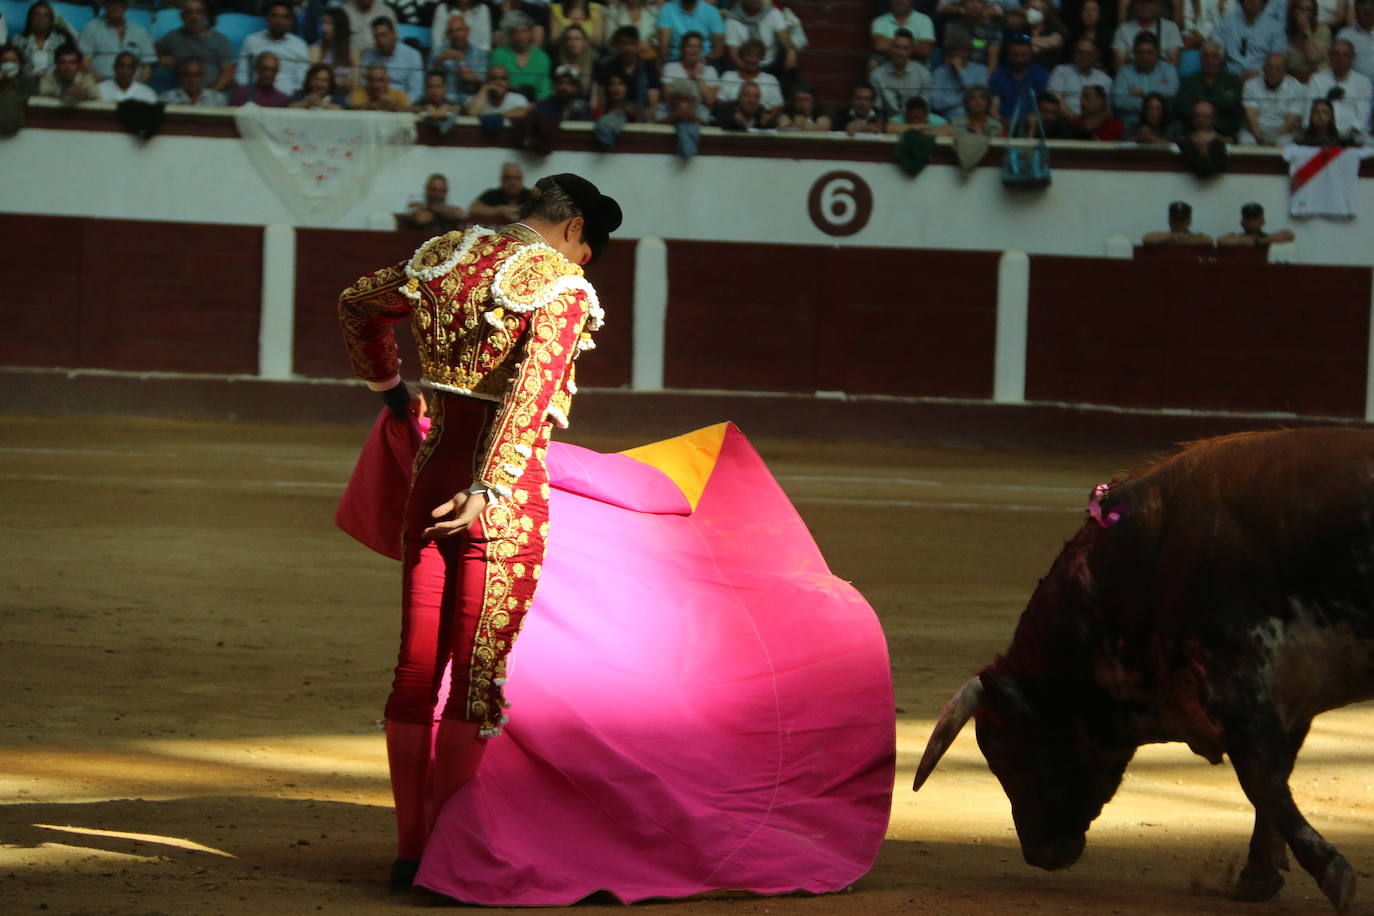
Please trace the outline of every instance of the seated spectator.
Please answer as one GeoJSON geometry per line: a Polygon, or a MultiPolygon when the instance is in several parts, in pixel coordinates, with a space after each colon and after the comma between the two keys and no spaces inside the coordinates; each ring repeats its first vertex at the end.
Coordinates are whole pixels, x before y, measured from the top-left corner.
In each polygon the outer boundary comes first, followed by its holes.
{"type": "Polygon", "coordinates": [[[290,97],[289,108],[309,109],[335,110],[342,108],[341,90],[335,78],[335,68],[327,63],[320,62],[310,65],[302,86],[290,97]]]}
{"type": "Polygon", "coordinates": [[[312,64],[323,63],[331,67],[336,85],[350,89],[354,86],[361,71],[360,51],[352,42],[351,25],[347,15],[341,8],[325,9],[320,21],[320,41],[308,47],[308,59],[312,64]]]}
{"type": "Polygon", "coordinates": [[[580,96],[581,84],[579,75],[574,67],[565,64],[556,67],[553,80],[554,90],[552,95],[535,103],[524,116],[512,123],[511,130],[512,139],[517,147],[527,149],[540,156],[545,156],[552,152],[563,120],[587,121],[591,119],[590,108],[586,100],[580,96]]]}
{"type": "Polygon", "coordinates": [[[698,112],[703,122],[709,118],[709,111],[716,103],[719,86],[719,78],[717,70],[705,60],[703,37],[693,31],[681,36],[679,46],[680,58],[663,66],[662,79],[665,84],[674,81],[687,81],[693,85],[698,101],[705,110],[698,112]]]}
{"type": "Polygon", "coordinates": [[[931,73],[920,63],[911,59],[914,47],[911,34],[904,29],[899,29],[893,36],[888,45],[888,60],[871,72],[870,81],[878,96],[878,104],[887,119],[901,118],[907,100],[915,94],[928,98],[932,88],[931,73]]]}
{"type": "Polygon", "coordinates": [[[447,78],[442,72],[434,71],[426,75],[422,95],[413,103],[412,110],[426,120],[437,123],[451,122],[451,119],[462,113],[461,107],[453,102],[449,95],[449,88],[447,78]]]}
{"type": "Polygon", "coordinates": [[[133,52],[120,52],[115,57],[113,78],[99,83],[97,87],[100,100],[117,103],[128,100],[152,103],[158,102],[156,93],[145,83],[138,82],[134,77],[140,68],[138,55],[133,52]]]}
{"type": "Polygon", "coordinates": [[[155,47],[150,35],[144,28],[126,20],[128,0],[105,0],[103,15],[92,19],[81,31],[78,44],[86,57],[85,66],[101,80],[112,79],[115,56],[120,52],[127,51],[134,53],[139,60],[139,69],[135,76],[137,82],[146,82],[157,59],[155,47]]]}
{"type": "Polygon", "coordinates": [[[1169,100],[1160,93],[1152,92],[1143,99],[1138,124],[1127,132],[1126,140],[1142,144],[1172,144],[1175,131],[1169,100]]]}
{"type": "Polygon", "coordinates": [[[651,110],[641,105],[631,97],[629,85],[624,77],[618,72],[612,72],[601,82],[597,84],[594,93],[597,101],[593,106],[593,116],[598,119],[611,114],[618,114],[622,117],[621,126],[625,123],[640,123],[647,120],[651,110]]]}
{"type": "Polygon", "coordinates": [[[627,106],[632,107],[640,113],[641,117],[647,117],[657,109],[661,87],[661,82],[657,66],[641,54],[642,43],[634,26],[622,26],[615,31],[612,40],[614,55],[598,65],[592,99],[593,107],[599,110],[609,110],[604,94],[605,87],[613,76],[624,82],[627,92],[627,106]]]}
{"type": "Polygon", "coordinates": [[[1315,0],[1293,0],[1288,12],[1286,33],[1287,41],[1287,66],[1289,73],[1301,83],[1306,83],[1312,74],[1327,67],[1327,57],[1332,40],[1330,26],[1318,21],[1318,8],[1315,0]]]}
{"type": "Polygon", "coordinates": [[[1146,32],[1138,35],[1134,41],[1132,62],[1118,72],[1112,86],[1112,107],[1125,127],[1128,135],[1134,135],[1140,120],[1141,103],[1148,94],[1157,93],[1164,97],[1167,105],[1178,92],[1179,80],[1176,69],[1168,61],[1160,60],[1158,44],[1153,34],[1146,32]]]}
{"type": "MultiPolygon", "coordinates": [[[[1227,69],[1245,79],[1259,73],[1268,54],[1276,52],[1286,53],[1288,41],[1281,24],[1265,14],[1265,0],[1239,0],[1239,11],[1225,16],[1213,31],[1212,40],[1221,45],[1225,52],[1227,69]]],[[[1285,0],[1273,0],[1277,5],[1285,0]]]]}
{"type": "Polygon", "coordinates": [[[511,85],[521,94],[535,100],[546,97],[552,93],[551,72],[551,60],[543,50],[533,44],[533,19],[522,13],[510,13],[502,20],[506,41],[504,45],[493,50],[489,57],[489,67],[500,67],[507,73],[511,85]]]}
{"type": "Polygon", "coordinates": [[[929,102],[921,95],[914,95],[907,100],[902,117],[889,120],[886,129],[887,133],[899,135],[913,129],[925,133],[933,133],[949,123],[947,119],[931,113],[929,102]]]}
{"type": "Polygon", "coordinates": [[[799,83],[793,88],[789,103],[785,107],[783,116],[779,119],[779,128],[784,129],[811,131],[829,131],[831,127],[831,119],[818,109],[814,92],[808,85],[799,83]]]}
{"type": "Polygon", "coordinates": [[[53,69],[39,80],[38,94],[45,97],[57,98],[69,103],[91,101],[98,98],[97,83],[94,76],[83,68],[83,54],[76,45],[66,45],[55,52],[55,63],[53,69]]]}
{"type": "Polygon", "coordinates": [[[607,9],[607,27],[611,34],[613,45],[615,35],[627,27],[634,27],[638,38],[640,55],[647,60],[654,61],[657,56],[657,5],[645,0],[623,0],[612,4],[607,9]]]}
{"type": "Polygon", "coordinates": [[[27,11],[24,29],[19,35],[13,37],[12,45],[20,53],[23,73],[35,81],[52,71],[55,64],[55,55],[57,50],[67,44],[77,45],[77,38],[64,22],[59,21],[52,7],[44,0],[37,0],[27,11]]]}
{"type": "Polygon", "coordinates": [[[162,93],[160,97],[165,103],[201,106],[228,106],[228,98],[224,93],[214,89],[206,88],[205,65],[198,57],[189,56],[181,59],[177,67],[177,87],[162,93]]]}
{"type": "Polygon", "coordinates": [[[658,34],[658,58],[660,62],[676,62],[683,56],[682,43],[687,34],[695,34],[702,43],[702,56],[711,63],[725,60],[724,21],[714,5],[704,0],[666,0],[660,8],[657,16],[658,34]]]}
{"type": "Polygon", "coordinates": [[[1191,112],[1196,101],[1204,99],[1212,103],[1216,114],[1216,131],[1230,142],[1235,142],[1244,116],[1242,101],[1245,86],[1238,76],[1224,69],[1224,50],[1219,43],[1208,41],[1201,48],[1201,71],[1181,79],[1174,102],[1176,115],[1182,120],[1191,112]]]}
{"type": "Polygon", "coordinates": [[[954,35],[947,32],[944,47],[944,63],[936,68],[932,76],[931,106],[934,112],[948,120],[964,113],[963,98],[968,87],[975,86],[986,86],[990,75],[987,67],[970,59],[971,48],[967,36],[954,35]]]}
{"type": "Polygon", "coordinates": [[[182,26],[163,35],[156,43],[156,50],[161,66],[178,73],[182,61],[192,58],[201,62],[205,82],[212,91],[221,93],[233,82],[235,66],[232,49],[227,38],[211,27],[205,0],[183,0],[180,12],[182,26]]]}
{"type": "Polygon", "coordinates": [[[999,25],[992,20],[990,4],[982,0],[960,0],[961,16],[948,22],[945,28],[946,47],[952,42],[969,48],[968,60],[986,67],[991,71],[996,71],[1000,62],[1002,31],[999,25]]]}
{"type": "Polygon", "coordinates": [[[1108,103],[1106,92],[1101,85],[1091,84],[1084,86],[1080,94],[1080,115],[1074,122],[1084,137],[1106,142],[1120,141],[1123,137],[1124,128],[1121,122],[1115,118],[1108,103]]]}
{"type": "Polygon", "coordinates": [[[491,4],[494,8],[493,14],[496,24],[492,37],[493,49],[509,45],[509,31],[515,23],[528,19],[530,26],[531,45],[543,49],[546,45],[547,31],[546,27],[549,19],[549,6],[541,0],[496,0],[491,4]]]}
{"type": "Polygon", "coordinates": [[[491,65],[488,69],[485,82],[467,103],[466,113],[471,116],[479,117],[491,114],[501,115],[510,118],[520,117],[527,111],[531,104],[530,100],[521,94],[510,89],[510,79],[506,68],[498,65],[491,65]]]}
{"type": "Polygon", "coordinates": [[[12,45],[0,45],[0,136],[12,136],[22,125],[24,107],[36,88],[37,79],[24,72],[22,53],[12,45]]]}
{"type": "Polygon", "coordinates": [[[468,209],[469,217],[486,225],[502,226],[518,220],[520,209],[531,200],[531,191],[524,186],[523,168],[517,162],[507,162],[501,167],[499,186],[485,191],[471,202],[468,209]]]}
{"type": "Polygon", "coordinates": [[[591,50],[593,60],[606,49],[608,36],[604,6],[600,3],[589,0],[554,0],[550,5],[551,39],[556,44],[560,44],[563,33],[571,25],[579,28],[591,50]]]}
{"type": "Polygon", "coordinates": [[[1072,118],[1065,111],[1057,95],[1045,94],[1037,98],[1037,109],[1033,117],[1039,124],[1031,124],[1026,131],[1028,136],[1036,136],[1042,126],[1047,140],[1070,140],[1093,139],[1077,127],[1072,118]]]}
{"type": "MultiPolygon", "coordinates": [[[[874,64],[880,64],[889,54],[889,50],[893,37],[900,31],[906,31],[912,43],[910,58],[925,64],[929,60],[934,46],[935,34],[934,24],[930,17],[913,9],[912,0],[892,0],[890,12],[875,18],[870,27],[872,49],[878,57],[874,64]]],[[[901,109],[900,104],[894,111],[901,109]]]]}
{"type": "MultiPolygon", "coordinates": [[[[493,47],[492,9],[482,0],[445,0],[438,3],[433,12],[431,39],[431,49],[444,48],[451,22],[455,16],[462,20],[467,28],[468,42],[485,56],[489,54],[493,47]]],[[[485,72],[485,67],[473,68],[479,73],[485,72]]]]}
{"type": "Polygon", "coordinates": [[[950,118],[947,126],[938,132],[945,135],[956,135],[960,133],[982,134],[991,137],[1000,137],[1003,133],[1003,123],[992,116],[992,97],[989,90],[982,86],[972,86],[965,91],[964,102],[964,112],[950,118]]]}
{"type": "Polygon", "coordinates": [[[589,39],[582,27],[574,23],[565,27],[557,42],[557,53],[553,62],[555,73],[559,68],[568,67],[576,71],[579,79],[578,97],[586,100],[590,98],[594,72],[596,67],[597,55],[590,43],[589,39]]]}
{"type": "Polygon", "coordinates": [[[741,0],[725,14],[725,28],[724,41],[728,58],[734,67],[742,66],[740,59],[744,45],[751,40],[762,42],[761,68],[779,78],[796,72],[798,64],[797,50],[793,42],[786,18],[781,11],[766,0],[741,0]]]}
{"type": "Polygon", "coordinates": [[[1192,246],[1211,247],[1213,243],[1212,237],[1191,231],[1192,207],[1184,201],[1173,201],[1168,208],[1168,218],[1169,230],[1148,233],[1142,239],[1142,245],[1149,247],[1174,246],[1192,246]]]}
{"type": "Polygon", "coordinates": [[[716,123],[721,127],[728,130],[773,129],[777,127],[781,116],[781,106],[770,109],[764,106],[760,86],[752,82],[746,82],[739,86],[735,100],[723,103],[717,115],[716,123]]]}
{"type": "Polygon", "coordinates": [[[1111,47],[1116,28],[1104,19],[1099,0],[1082,0],[1077,5],[1078,14],[1076,21],[1070,23],[1070,47],[1076,47],[1078,42],[1086,38],[1094,42],[1097,56],[1093,65],[1099,69],[1112,71],[1116,69],[1111,47]]]}
{"type": "Polygon", "coordinates": [[[1243,90],[1243,99],[1246,127],[1240,133],[1239,141],[1245,144],[1284,145],[1300,130],[1307,98],[1306,89],[1295,79],[1286,73],[1287,55],[1275,52],[1267,58],[1261,75],[1246,81],[1243,90]]]}
{"type": "Polygon", "coordinates": [[[1227,160],[1227,151],[1224,139],[1215,129],[1215,108],[1208,100],[1197,100],[1191,114],[1189,131],[1176,142],[1185,165],[1198,177],[1209,177],[1225,171],[1227,160]]]}
{"type": "Polygon", "coordinates": [[[291,33],[295,23],[295,16],[291,5],[285,0],[270,0],[265,7],[267,29],[248,35],[242,43],[236,76],[241,86],[257,81],[257,69],[254,62],[259,55],[270,52],[276,61],[275,87],[284,100],[300,88],[309,65],[309,50],[303,39],[291,33]]]}
{"type": "Polygon", "coordinates": [[[1335,120],[1335,128],[1339,134],[1353,136],[1360,144],[1369,136],[1371,105],[1374,89],[1369,78],[1352,69],[1356,53],[1354,45],[1348,40],[1339,38],[1333,41],[1328,56],[1330,68],[1313,74],[1307,85],[1309,99],[1325,99],[1331,102],[1335,120]]]}
{"type": "Polygon", "coordinates": [[[408,111],[412,104],[410,96],[404,91],[395,87],[385,66],[378,64],[363,67],[363,84],[354,88],[349,94],[347,107],[356,110],[396,111],[408,111]]]}
{"type": "Polygon", "coordinates": [[[1008,31],[1028,35],[1031,43],[1033,60],[1047,71],[1051,71],[1063,61],[1067,32],[1053,5],[1046,0],[1028,0],[1025,9],[1018,8],[1007,11],[1005,18],[1008,31]]]}
{"type": "Polygon", "coordinates": [[[286,107],[290,100],[288,96],[277,88],[279,69],[279,63],[275,53],[268,51],[257,53],[253,66],[254,80],[250,85],[239,85],[231,92],[229,101],[231,105],[236,106],[252,103],[264,107],[286,107]]]}
{"type": "Polygon", "coordinates": [[[1118,72],[1125,66],[1128,52],[1133,53],[1135,39],[1142,34],[1149,34],[1155,37],[1159,55],[1172,66],[1177,67],[1183,46],[1182,36],[1177,25],[1172,20],[1160,18],[1160,0],[1133,0],[1133,18],[1120,24],[1114,34],[1112,44],[1115,68],[1118,72]]]}
{"type": "Polygon", "coordinates": [[[404,221],[412,228],[426,231],[433,235],[437,235],[463,228],[465,217],[463,209],[447,203],[448,183],[444,175],[436,173],[429,176],[425,184],[422,198],[408,202],[404,221]]]}
{"type": "Polygon", "coordinates": [[[1023,35],[1010,38],[1006,45],[1006,62],[993,73],[987,85],[994,100],[992,116],[1005,121],[1013,117],[1018,102],[1022,102],[1022,117],[1028,116],[1031,112],[1031,94],[1039,95],[1045,92],[1048,82],[1048,72],[1032,60],[1033,52],[1030,41],[1023,35]]]}
{"type": "Polygon", "coordinates": [[[1358,141],[1350,132],[1342,133],[1337,130],[1333,104],[1323,97],[1312,100],[1306,125],[1294,141],[1297,145],[1314,146],[1344,146],[1357,145],[1358,141]]]}
{"type": "Polygon", "coordinates": [[[1353,23],[1343,28],[1337,33],[1336,37],[1350,42],[1355,49],[1356,55],[1353,66],[1355,70],[1368,78],[1374,79],[1374,0],[1353,0],[1353,23]]]}
{"type": "Polygon", "coordinates": [[[852,92],[850,107],[839,115],[838,123],[843,124],[845,132],[851,137],[861,134],[880,134],[885,132],[886,124],[877,105],[876,93],[873,86],[867,83],[860,83],[852,92]]]}
{"type": "Polygon", "coordinates": [[[718,100],[722,102],[734,102],[741,87],[746,83],[752,83],[758,86],[763,96],[763,107],[770,112],[780,113],[784,101],[781,86],[776,76],[762,71],[761,67],[765,51],[762,41],[750,39],[744,42],[739,49],[740,69],[722,74],[719,80],[718,100]]]}
{"type": "Polygon", "coordinates": [[[423,56],[415,48],[400,42],[394,24],[383,17],[379,17],[372,22],[373,46],[363,50],[360,55],[361,64],[365,71],[375,66],[382,66],[388,74],[391,87],[405,93],[408,99],[417,99],[423,94],[424,72],[423,56]]]}
{"type": "Polygon", "coordinates": [[[344,0],[341,8],[349,19],[351,39],[354,48],[359,54],[373,43],[375,37],[372,28],[372,23],[379,17],[388,20],[394,28],[400,21],[395,9],[383,0],[344,0]]]}
{"type": "Polygon", "coordinates": [[[1079,103],[1083,87],[1091,85],[1110,90],[1113,80],[1108,74],[1095,66],[1099,51],[1091,38],[1080,38],[1074,45],[1072,62],[1059,65],[1051,72],[1047,85],[1047,91],[1058,95],[1070,111],[1075,115],[1081,114],[1079,103]]]}
{"type": "Polygon", "coordinates": [[[1250,202],[1241,207],[1241,231],[1220,236],[1216,243],[1218,247],[1245,247],[1262,248],[1273,244],[1293,242],[1296,237],[1292,230],[1284,229],[1271,233],[1264,232],[1265,217],[1263,208],[1259,203],[1250,202]]]}
{"type": "Polygon", "coordinates": [[[460,14],[449,17],[445,45],[436,45],[432,57],[432,66],[445,75],[448,82],[448,96],[460,105],[465,105],[481,86],[482,76],[487,71],[488,59],[486,52],[472,44],[467,22],[460,14]]]}
{"type": "Polygon", "coordinates": [[[1204,42],[1212,39],[1213,32],[1224,16],[1229,15],[1234,11],[1234,0],[1182,0],[1182,18],[1179,23],[1185,49],[1199,49],[1204,42]]]}

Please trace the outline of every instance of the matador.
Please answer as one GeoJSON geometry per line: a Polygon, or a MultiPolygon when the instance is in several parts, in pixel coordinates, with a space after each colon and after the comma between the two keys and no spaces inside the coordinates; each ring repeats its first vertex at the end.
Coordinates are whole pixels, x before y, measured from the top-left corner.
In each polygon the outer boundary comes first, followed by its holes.
{"type": "Polygon", "coordinates": [[[399,658],[386,708],[386,737],[398,833],[397,857],[391,876],[393,888],[409,888],[433,820],[445,801],[476,772],[486,740],[500,734],[507,717],[503,693],[508,655],[536,591],[549,526],[546,454],[553,425],[566,428],[573,394],[575,361],[603,322],[603,311],[581,268],[601,254],[622,218],[618,204],[580,176],[561,174],[540,179],[518,222],[496,231],[472,229],[430,239],[406,262],[365,275],[340,296],[339,313],[354,370],[401,417],[411,407],[411,393],[402,381],[393,324],[408,317],[416,341],[430,429],[417,454],[404,518],[402,628],[399,658]],[[437,733],[432,729],[441,679],[451,661],[450,692],[437,733]]]}

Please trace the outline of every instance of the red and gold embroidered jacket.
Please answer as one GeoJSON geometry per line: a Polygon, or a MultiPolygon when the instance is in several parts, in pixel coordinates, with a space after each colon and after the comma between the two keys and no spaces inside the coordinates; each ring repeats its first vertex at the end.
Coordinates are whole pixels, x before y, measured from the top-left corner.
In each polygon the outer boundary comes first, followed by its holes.
{"type": "Polygon", "coordinates": [[[578,351],[593,347],[590,332],[599,328],[604,317],[595,293],[578,266],[570,262],[526,226],[515,224],[496,232],[482,229],[454,232],[427,241],[408,262],[365,275],[341,294],[338,310],[354,371],[375,390],[389,389],[400,380],[394,323],[409,316],[419,352],[422,384],[434,389],[500,403],[490,446],[480,462],[475,482],[506,498],[532,455],[532,445],[547,419],[566,429],[575,384],[573,363],[578,351]]]}

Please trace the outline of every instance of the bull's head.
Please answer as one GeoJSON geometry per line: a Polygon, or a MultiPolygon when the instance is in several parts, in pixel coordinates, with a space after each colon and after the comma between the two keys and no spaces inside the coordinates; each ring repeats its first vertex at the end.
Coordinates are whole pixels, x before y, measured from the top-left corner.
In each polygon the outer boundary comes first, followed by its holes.
{"type": "Polygon", "coordinates": [[[1063,709],[1046,715],[1026,700],[1013,678],[985,671],[965,684],[947,705],[929,741],[915,777],[914,791],[920,788],[969,718],[975,716],[978,745],[1011,802],[1013,817],[1026,863],[1053,871],[1074,864],[1083,852],[1087,829],[1116,790],[1134,749],[1107,748],[1091,737],[1081,717],[1063,709]]]}

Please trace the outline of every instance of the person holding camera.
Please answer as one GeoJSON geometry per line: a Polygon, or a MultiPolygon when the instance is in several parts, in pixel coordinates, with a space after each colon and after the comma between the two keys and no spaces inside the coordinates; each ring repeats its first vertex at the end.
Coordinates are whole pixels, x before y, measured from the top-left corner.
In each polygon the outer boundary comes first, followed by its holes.
{"type": "Polygon", "coordinates": [[[1371,97],[1374,93],[1374,86],[1369,78],[1353,69],[1356,53],[1354,45],[1347,39],[1338,39],[1333,42],[1329,52],[1330,69],[1314,73],[1308,84],[1309,100],[1323,99],[1331,103],[1337,134],[1350,135],[1363,144],[1370,134],[1371,97]]]}

